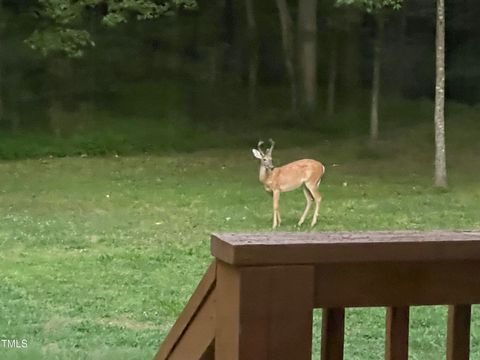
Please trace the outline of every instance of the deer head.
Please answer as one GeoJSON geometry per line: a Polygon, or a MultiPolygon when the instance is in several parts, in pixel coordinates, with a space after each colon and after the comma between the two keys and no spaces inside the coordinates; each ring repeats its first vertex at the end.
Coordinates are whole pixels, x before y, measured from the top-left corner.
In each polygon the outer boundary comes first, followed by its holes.
{"type": "Polygon", "coordinates": [[[261,161],[262,167],[263,165],[266,169],[271,170],[274,168],[272,160],[272,153],[275,143],[272,139],[269,139],[271,145],[270,148],[268,148],[266,152],[263,151],[261,147],[264,143],[264,142],[260,140],[257,145],[257,149],[252,149],[252,150],[254,157],[255,157],[261,161]]]}

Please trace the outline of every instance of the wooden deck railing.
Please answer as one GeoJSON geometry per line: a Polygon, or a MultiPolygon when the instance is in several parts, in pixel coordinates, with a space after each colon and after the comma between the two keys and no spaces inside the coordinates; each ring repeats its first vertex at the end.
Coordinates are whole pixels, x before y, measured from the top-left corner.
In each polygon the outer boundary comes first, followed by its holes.
{"type": "Polygon", "coordinates": [[[449,305],[447,340],[447,360],[468,360],[469,354],[471,304],[480,304],[480,232],[433,232],[310,233],[228,234],[213,235],[211,246],[215,260],[161,347],[155,359],[206,360],[311,360],[313,308],[323,308],[321,360],[343,360],[345,307],[386,307],[385,360],[404,360],[408,359],[409,307],[415,305],[449,305]]]}

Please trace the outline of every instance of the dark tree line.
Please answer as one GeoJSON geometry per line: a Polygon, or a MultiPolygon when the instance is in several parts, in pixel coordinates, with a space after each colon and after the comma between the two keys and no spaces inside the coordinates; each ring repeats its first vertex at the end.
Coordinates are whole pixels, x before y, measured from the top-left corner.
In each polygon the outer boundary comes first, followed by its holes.
{"type": "MultiPolygon", "coordinates": [[[[140,108],[119,103],[121,92],[133,84],[146,90],[151,82],[156,85],[144,96],[137,92],[145,116],[159,117],[181,112],[193,125],[224,126],[259,123],[322,129],[337,128],[369,133],[373,144],[380,137],[388,119],[382,119],[383,99],[435,99],[435,37],[437,5],[433,0],[383,1],[365,0],[276,0],[259,2],[251,0],[199,0],[195,6],[190,2],[171,2],[169,7],[152,7],[151,1],[127,2],[114,13],[108,1],[68,2],[87,6],[72,14],[57,12],[53,7],[39,8],[37,1],[2,1],[0,24],[0,110],[2,129],[16,131],[21,128],[46,127],[59,136],[63,136],[69,126],[66,119],[81,108],[113,108],[116,112],[140,108]],[[354,114],[348,124],[339,122],[344,112],[354,114]]],[[[480,3],[470,0],[446,3],[446,73],[438,79],[446,79],[446,99],[473,104],[478,101],[480,88],[477,67],[480,51],[476,45],[478,30],[476,23],[480,10],[480,3]]]]}

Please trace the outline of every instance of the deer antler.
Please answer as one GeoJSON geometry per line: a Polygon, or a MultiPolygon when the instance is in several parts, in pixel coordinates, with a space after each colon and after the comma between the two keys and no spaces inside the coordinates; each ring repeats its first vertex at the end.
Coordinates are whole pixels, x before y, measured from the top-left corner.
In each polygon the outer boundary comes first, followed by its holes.
{"type": "Polygon", "coordinates": [[[257,148],[262,155],[264,155],[264,153],[262,149],[261,148],[261,147],[264,143],[261,139],[258,143],[257,148]]]}
{"type": "Polygon", "coordinates": [[[271,145],[269,149],[268,148],[267,152],[270,156],[274,147],[275,143],[272,139],[269,139],[269,141],[271,145]]]}

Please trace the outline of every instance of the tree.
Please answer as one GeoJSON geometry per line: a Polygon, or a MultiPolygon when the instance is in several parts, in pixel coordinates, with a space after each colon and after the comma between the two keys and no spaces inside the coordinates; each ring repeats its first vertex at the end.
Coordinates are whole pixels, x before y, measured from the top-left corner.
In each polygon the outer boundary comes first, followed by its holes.
{"type": "MultiPolygon", "coordinates": [[[[4,114],[3,91],[3,71],[2,60],[0,57],[0,122],[3,120],[4,114]]],[[[3,4],[3,0],[0,0],[0,44],[3,44],[3,35],[5,24],[4,14],[2,10],[3,4]]]]}
{"type": "Polygon", "coordinates": [[[316,58],[317,16],[317,0],[299,0],[298,11],[298,62],[300,75],[299,80],[302,99],[301,103],[303,108],[307,113],[311,113],[315,110],[317,94],[317,69],[316,58]]]}
{"type": "Polygon", "coordinates": [[[336,0],[337,4],[342,5],[353,5],[362,6],[366,11],[370,13],[378,10],[384,8],[390,7],[394,9],[399,9],[404,0],[336,0]]]}
{"type": "Polygon", "coordinates": [[[329,53],[328,74],[327,99],[326,113],[328,118],[330,118],[334,115],[335,105],[336,92],[337,70],[338,36],[336,32],[333,31],[330,41],[329,47],[330,55],[329,53]]]}
{"type": "Polygon", "coordinates": [[[374,43],[374,55],[373,64],[372,85],[371,106],[370,119],[370,140],[373,144],[378,140],[379,128],[379,120],[378,120],[380,88],[382,55],[383,46],[384,18],[382,12],[378,12],[375,14],[376,26],[376,31],[374,43]]]}
{"type": "Polygon", "coordinates": [[[326,21],[327,36],[326,47],[328,52],[327,59],[327,82],[326,105],[325,109],[327,118],[331,119],[334,115],[337,101],[337,96],[340,70],[343,70],[343,74],[348,84],[349,93],[352,88],[356,88],[358,84],[359,71],[355,65],[356,49],[355,42],[355,34],[358,34],[357,23],[357,16],[356,12],[352,12],[353,8],[342,9],[334,5],[337,0],[331,0],[328,5],[324,14],[326,21]],[[342,68],[341,61],[348,60],[342,68]],[[344,48],[348,49],[348,56],[344,53],[346,52],[344,48]]]}
{"type": "Polygon", "coordinates": [[[20,120],[18,108],[21,97],[21,90],[19,85],[23,74],[17,69],[12,69],[12,64],[24,66],[26,65],[16,53],[12,44],[15,40],[14,36],[10,35],[20,32],[21,22],[20,16],[9,8],[7,1],[0,0],[0,36],[1,40],[0,65],[0,122],[4,122],[5,128],[9,127],[12,132],[17,132],[20,126],[20,120]]]}
{"type": "Polygon", "coordinates": [[[102,15],[102,22],[109,27],[126,22],[132,18],[140,20],[157,18],[162,15],[172,14],[175,8],[181,7],[192,8],[196,6],[195,0],[165,0],[158,2],[150,0],[37,0],[34,12],[39,20],[39,26],[26,41],[33,49],[41,51],[45,55],[52,53],[58,53],[72,57],[79,57],[83,55],[84,48],[95,44],[88,30],[84,29],[84,17],[95,10],[102,15]]]}
{"type": "Polygon", "coordinates": [[[435,129],[435,185],[439,187],[447,187],[447,181],[446,158],[445,133],[444,106],[445,98],[445,7],[444,0],[437,0],[436,31],[436,75],[435,98],[435,113],[434,117],[435,129]]]}
{"type": "Polygon", "coordinates": [[[293,23],[286,0],[276,0],[276,4],[278,9],[281,27],[283,51],[284,51],[285,65],[290,84],[291,92],[291,107],[293,112],[296,112],[298,107],[297,98],[297,89],[296,72],[294,51],[295,49],[295,40],[293,32],[293,23]]]}
{"type": "Polygon", "coordinates": [[[374,16],[376,26],[375,33],[375,37],[373,49],[374,56],[372,70],[372,83],[371,100],[370,123],[370,139],[371,143],[375,143],[378,139],[379,129],[379,108],[380,96],[381,74],[382,55],[383,45],[384,21],[384,9],[390,7],[398,10],[404,0],[337,0],[337,4],[345,4],[361,6],[363,8],[374,16]]]}
{"type": "Polygon", "coordinates": [[[338,82],[339,94],[341,93],[347,105],[352,106],[357,106],[359,99],[359,90],[361,82],[361,65],[362,53],[361,49],[362,45],[362,26],[363,16],[362,11],[357,7],[351,6],[341,11],[345,20],[341,22],[346,26],[338,34],[339,42],[338,55],[337,59],[338,63],[338,82]]]}
{"type": "Polygon", "coordinates": [[[253,0],[245,0],[246,10],[247,27],[249,48],[248,65],[248,98],[250,111],[250,115],[254,115],[256,110],[256,89],[257,83],[258,61],[258,43],[257,26],[255,16],[254,5],[253,0]]]}
{"type": "Polygon", "coordinates": [[[62,85],[65,79],[71,78],[72,58],[78,58],[83,56],[85,48],[96,45],[90,32],[92,25],[92,18],[100,17],[103,24],[110,27],[127,22],[133,19],[140,20],[154,19],[163,15],[174,14],[175,10],[181,7],[193,9],[196,5],[195,0],[163,0],[159,1],[149,0],[36,0],[31,11],[37,18],[35,30],[25,41],[31,48],[40,52],[45,56],[48,82],[51,86],[45,95],[48,109],[47,114],[51,131],[57,136],[63,135],[64,120],[71,117],[65,116],[66,103],[71,102],[71,99],[64,95],[62,85]]]}

